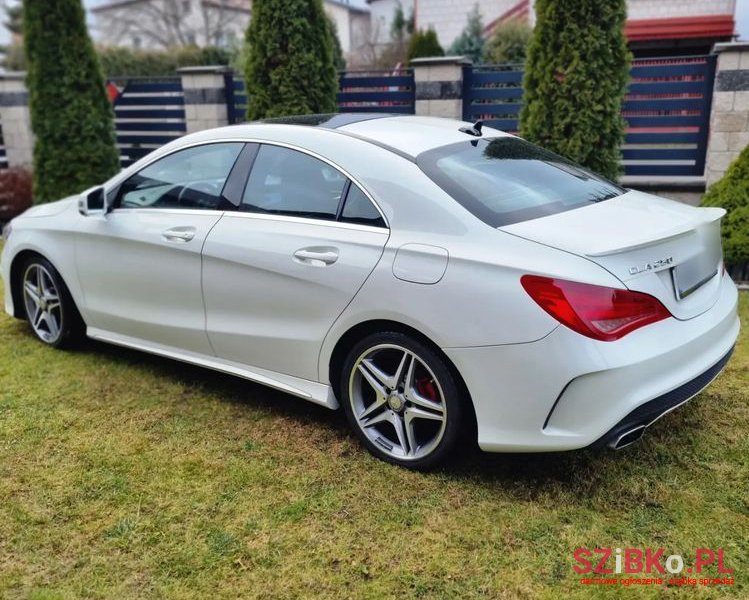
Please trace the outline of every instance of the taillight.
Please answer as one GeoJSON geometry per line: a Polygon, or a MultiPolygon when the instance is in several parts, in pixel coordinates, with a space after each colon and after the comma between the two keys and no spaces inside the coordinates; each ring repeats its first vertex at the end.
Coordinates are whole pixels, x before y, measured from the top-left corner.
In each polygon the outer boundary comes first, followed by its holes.
{"type": "Polygon", "coordinates": [[[520,278],[522,286],[535,302],[554,318],[574,331],[597,340],[608,341],[616,340],[641,327],[667,318],[672,316],[658,299],[643,293],[533,275],[525,275],[520,278]]]}

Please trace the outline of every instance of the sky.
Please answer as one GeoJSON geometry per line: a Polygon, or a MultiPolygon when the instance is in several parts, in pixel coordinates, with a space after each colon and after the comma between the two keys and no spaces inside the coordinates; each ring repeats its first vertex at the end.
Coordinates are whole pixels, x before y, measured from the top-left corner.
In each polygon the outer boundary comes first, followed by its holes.
{"type": "MultiPolygon", "coordinates": [[[[736,0],[736,11],[735,15],[736,21],[736,29],[739,35],[739,39],[749,40],[749,0],[736,0]]],[[[7,30],[4,27],[0,26],[0,44],[6,44],[9,38],[7,30]]],[[[108,0],[83,0],[84,5],[88,8],[107,1],[108,0]]],[[[15,0],[0,0],[0,5],[15,4],[15,0]]],[[[351,0],[352,4],[364,5],[364,0],[351,0]]]]}

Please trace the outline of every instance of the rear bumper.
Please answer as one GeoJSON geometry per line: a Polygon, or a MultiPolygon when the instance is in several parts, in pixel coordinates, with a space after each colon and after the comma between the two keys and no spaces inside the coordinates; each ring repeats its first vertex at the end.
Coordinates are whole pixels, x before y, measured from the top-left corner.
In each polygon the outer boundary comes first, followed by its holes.
{"type": "Polygon", "coordinates": [[[601,448],[607,446],[621,448],[628,440],[624,438],[629,434],[637,437],[649,426],[661,417],[689,401],[707,387],[720,373],[729,361],[734,348],[730,349],[728,353],[715,364],[692,380],[673,390],[641,405],[631,412],[598,440],[591,445],[592,448],[601,448]]]}
{"type": "Polygon", "coordinates": [[[671,402],[676,406],[701,390],[715,376],[695,377],[709,372],[730,352],[738,335],[737,290],[728,277],[723,277],[719,298],[712,308],[697,317],[684,321],[671,318],[638,330],[615,342],[601,342],[587,338],[561,326],[544,338],[533,343],[477,348],[449,348],[443,349],[461,373],[471,394],[478,422],[478,443],[483,450],[495,452],[559,451],[584,448],[602,440],[608,442],[619,426],[627,426],[629,417],[647,417],[651,411],[664,414],[660,403],[671,402]],[[667,400],[640,408],[665,396],[667,400]]]}

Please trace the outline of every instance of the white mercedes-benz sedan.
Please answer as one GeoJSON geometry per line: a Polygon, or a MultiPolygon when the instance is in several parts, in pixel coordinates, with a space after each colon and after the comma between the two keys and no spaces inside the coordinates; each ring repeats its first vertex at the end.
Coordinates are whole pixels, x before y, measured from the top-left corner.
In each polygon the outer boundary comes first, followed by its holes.
{"type": "Polygon", "coordinates": [[[737,290],[723,268],[720,235],[722,209],[693,207],[623,188],[554,154],[498,130],[447,119],[364,114],[341,114],[238,125],[188,135],[153,152],[110,180],[75,197],[33,208],[11,222],[2,256],[6,312],[28,322],[41,342],[60,348],[84,336],[244,377],[333,409],[342,407],[362,443],[378,458],[413,468],[429,468],[451,454],[462,431],[474,432],[481,449],[493,452],[559,451],[595,446],[623,447],[639,438],[646,427],[705,388],[727,363],[738,334],[737,290]]]}

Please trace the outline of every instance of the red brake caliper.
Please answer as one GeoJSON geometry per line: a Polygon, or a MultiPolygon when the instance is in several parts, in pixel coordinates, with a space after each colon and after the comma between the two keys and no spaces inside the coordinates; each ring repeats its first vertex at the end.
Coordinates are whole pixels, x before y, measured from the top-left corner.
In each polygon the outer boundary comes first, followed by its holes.
{"type": "Polygon", "coordinates": [[[416,380],[416,390],[419,395],[435,402],[439,401],[436,387],[433,380],[427,377],[423,377],[416,380]]]}

